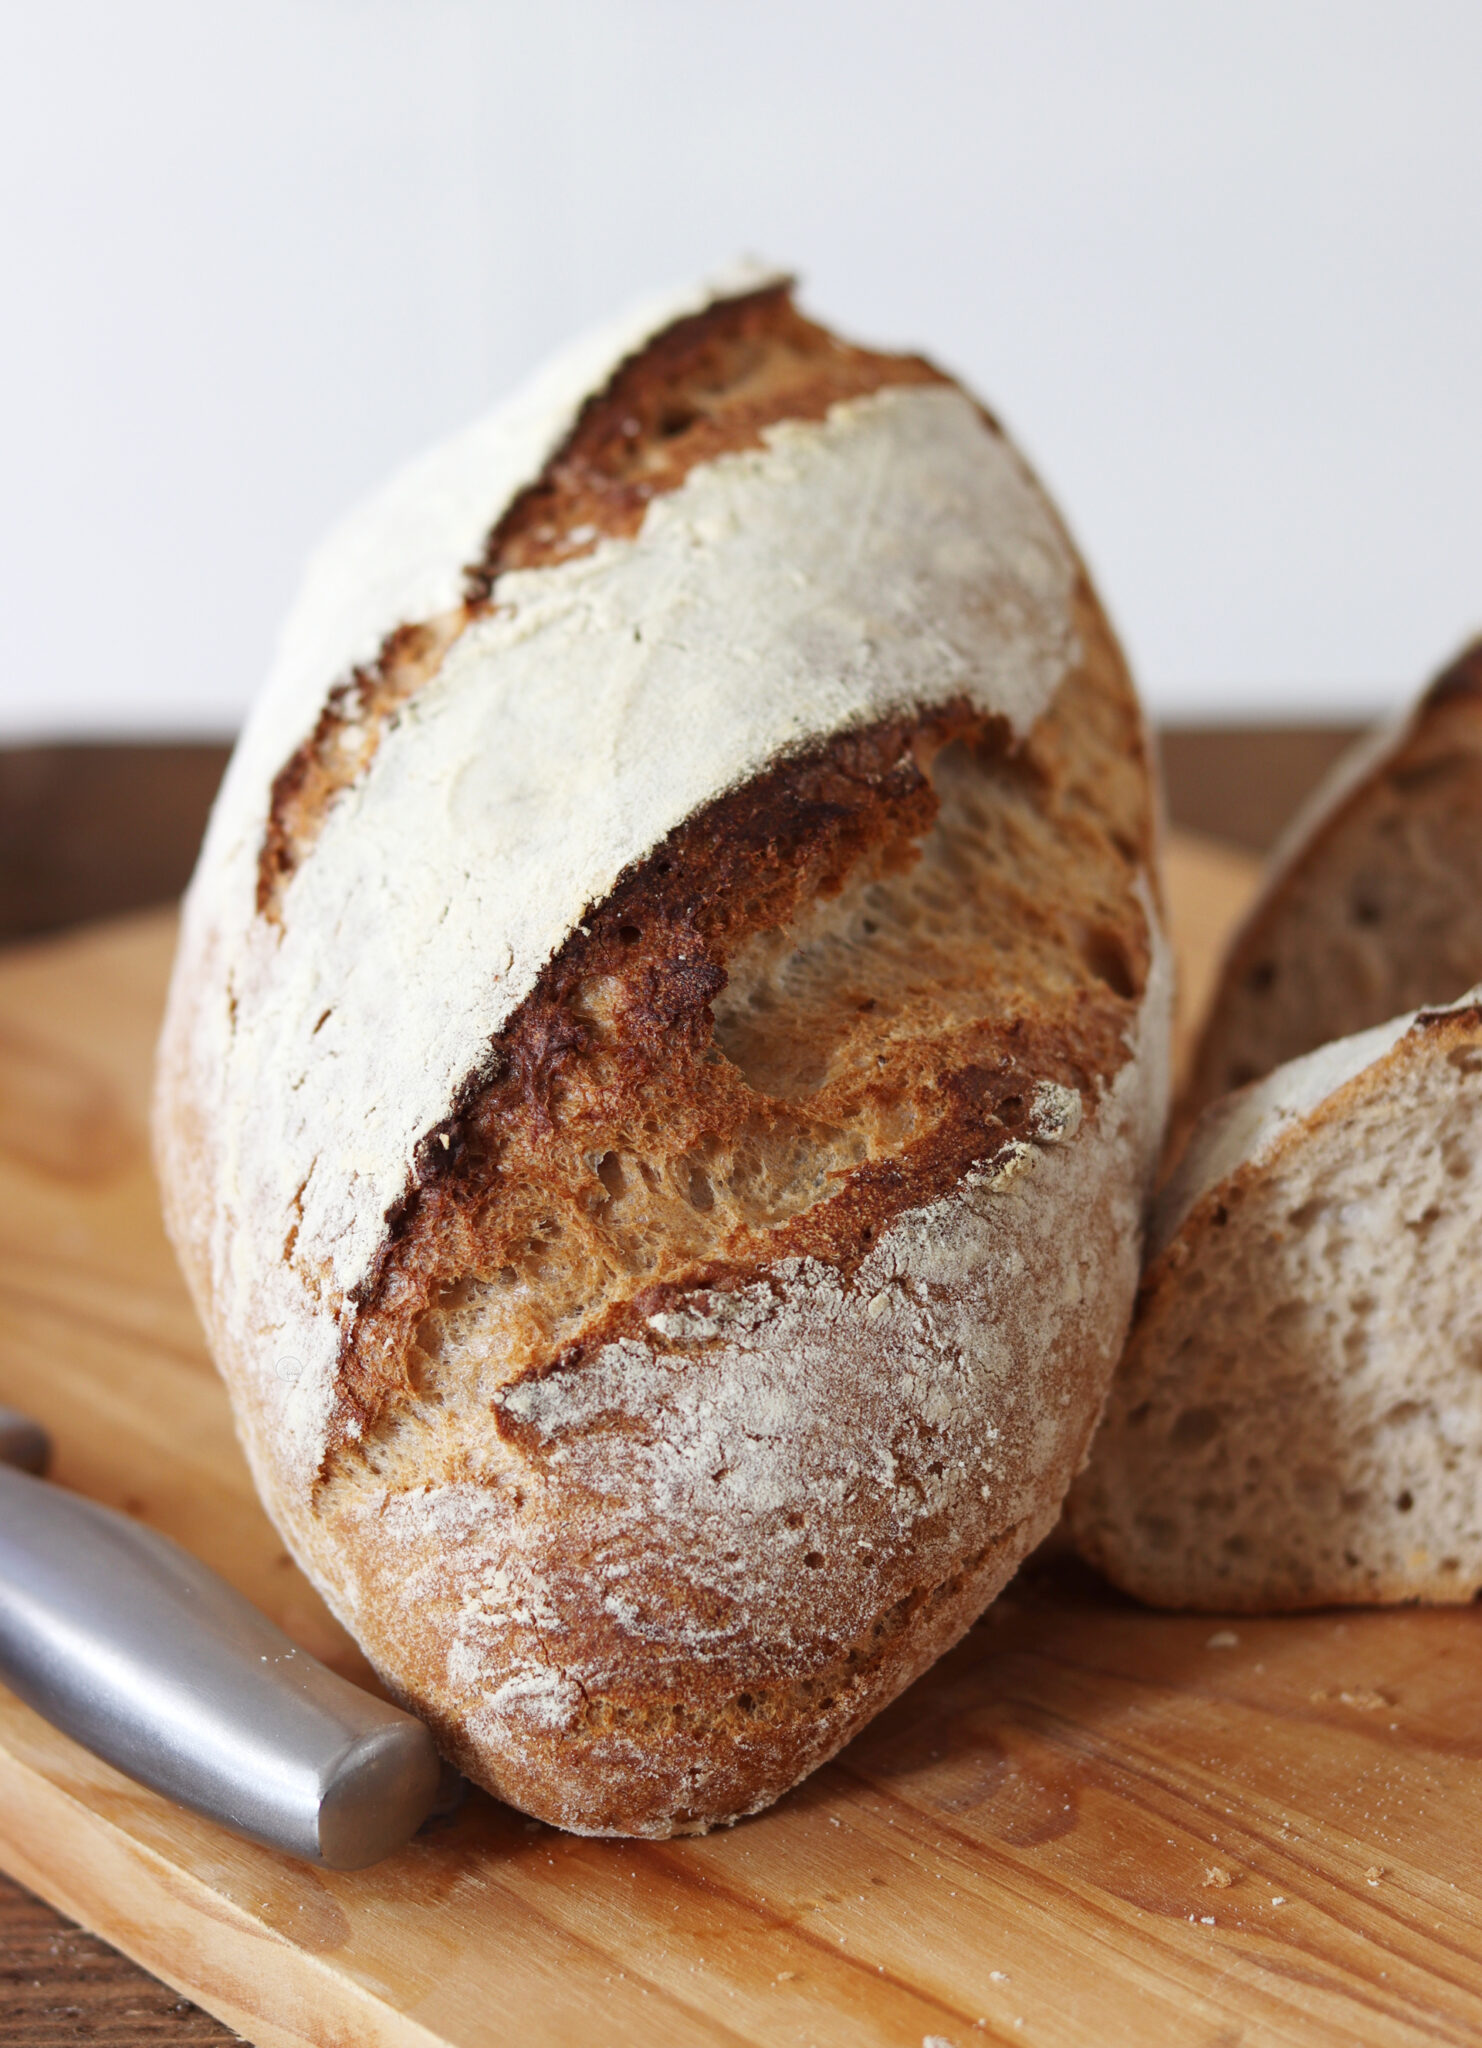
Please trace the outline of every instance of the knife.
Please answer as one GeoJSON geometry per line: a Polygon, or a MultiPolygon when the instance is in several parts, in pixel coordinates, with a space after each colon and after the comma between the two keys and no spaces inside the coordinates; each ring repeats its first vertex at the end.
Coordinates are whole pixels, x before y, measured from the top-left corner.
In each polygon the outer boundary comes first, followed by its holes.
{"type": "Polygon", "coordinates": [[[318,1865],[339,1869],[365,1868],[405,1844],[439,1803],[444,1770],[425,1724],[336,1675],[297,1645],[214,1572],[166,1536],[100,1504],[46,1482],[49,1439],[29,1418],[0,1407],[0,1679],[45,1719],[131,1777],[240,1834],[318,1865]]]}

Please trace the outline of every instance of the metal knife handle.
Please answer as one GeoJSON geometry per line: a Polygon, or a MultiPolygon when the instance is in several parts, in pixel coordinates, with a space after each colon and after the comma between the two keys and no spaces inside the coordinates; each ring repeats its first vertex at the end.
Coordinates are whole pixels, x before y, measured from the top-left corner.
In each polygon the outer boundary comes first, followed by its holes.
{"type": "Polygon", "coordinates": [[[329,1868],[354,1869],[375,1862],[407,1841],[437,1801],[441,1767],[430,1733],[422,1723],[342,1679],[297,1646],[209,1568],[159,1532],[11,1466],[0,1463],[0,1678],[40,1714],[125,1773],[243,1835],[329,1868]]]}

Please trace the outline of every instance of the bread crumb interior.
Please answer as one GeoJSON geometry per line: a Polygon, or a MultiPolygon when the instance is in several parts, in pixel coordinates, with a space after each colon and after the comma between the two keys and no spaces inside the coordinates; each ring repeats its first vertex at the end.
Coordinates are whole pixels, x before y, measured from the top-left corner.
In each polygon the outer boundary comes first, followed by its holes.
{"type": "Polygon", "coordinates": [[[1482,1298],[1475,1285],[1475,1249],[1482,1218],[1482,1044],[1451,1044],[1425,1053],[1403,1077],[1295,1144],[1236,1201],[1215,1200],[1184,1265],[1164,1279],[1136,1330],[1072,1512],[1079,1531],[1120,1584],[1163,1605],[1274,1607],[1421,1597],[1464,1602],[1482,1588],[1482,1298]]]}

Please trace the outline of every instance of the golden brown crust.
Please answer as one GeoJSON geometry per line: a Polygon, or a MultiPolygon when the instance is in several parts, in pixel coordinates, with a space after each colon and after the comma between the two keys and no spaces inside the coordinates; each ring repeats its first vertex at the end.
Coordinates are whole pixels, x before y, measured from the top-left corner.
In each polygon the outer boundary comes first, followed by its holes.
{"type": "Polygon", "coordinates": [[[1349,1035],[1427,1002],[1447,1002],[1482,976],[1482,928],[1469,913],[1482,871],[1482,644],[1474,642],[1429,686],[1398,734],[1373,755],[1351,787],[1319,813],[1310,831],[1276,869],[1226,957],[1174,1123],[1186,1135],[1200,1111],[1217,1097],[1332,1039],[1349,1035]]]}
{"type": "Polygon", "coordinates": [[[670,326],[616,371],[606,388],[585,403],[569,437],[536,481],[517,496],[491,532],[483,557],[470,571],[470,600],[487,601],[501,575],[513,569],[548,567],[590,551],[601,538],[635,536],[653,497],[678,489],[692,469],[719,456],[762,446],[765,429],[782,421],[822,420],[833,406],[892,385],[948,382],[942,373],[920,356],[879,353],[844,342],[798,312],[784,283],[709,307],[670,326]]]}
{"type": "Polygon", "coordinates": [[[1482,636],[1461,652],[1448,668],[1439,675],[1426,691],[1418,708],[1418,716],[1422,718],[1449,705],[1463,703],[1475,709],[1482,708],[1482,636]]]}
{"type": "MultiPolygon", "coordinates": [[[[1118,649],[1083,579],[1062,639],[1081,656],[1025,740],[957,698],[828,737],[715,796],[593,903],[456,1093],[454,1114],[423,1136],[370,1277],[347,1302],[330,1285],[324,1234],[290,1242],[284,1288],[341,1331],[326,1456],[317,1429],[291,1487],[262,1403],[244,1405],[263,1486],[312,1573],[382,1671],[480,1783],[567,1827],[651,1835],[712,1825],[763,1805],[834,1750],[967,1626],[1050,1522],[1091,1429],[1132,1298],[1150,1134],[1162,1106],[1150,775],[1140,716],[1118,649]]],[[[258,879],[266,918],[342,787],[370,763],[386,718],[429,678],[475,608],[499,604],[501,575],[561,564],[605,535],[635,534],[651,496],[781,420],[822,419],[839,400],[938,375],[920,360],[851,350],[799,318],[775,291],[679,324],[619,371],[546,472],[498,523],[461,610],[407,629],[331,702],[312,742],[278,777],[258,879]]],[[[245,1379],[262,1331],[230,1328],[222,1347],[245,1379]]]]}
{"type": "Polygon", "coordinates": [[[422,1142],[416,1184],[389,1219],[382,1253],[343,1345],[331,1446],[356,1458],[383,1411],[416,1392],[419,1323],[471,1278],[529,1282],[529,1309],[506,1330],[508,1378],[570,1364],[660,1311],[669,1296],[700,1284],[731,1289],[783,1257],[812,1256],[848,1270],[901,1212],[938,1197],[1020,1132],[1034,1078],[1053,1078],[1089,1096],[1120,1067],[1148,972],[1150,935],[1134,892],[1152,837],[1135,703],[1103,665],[1070,679],[1023,751],[960,705],[922,721],[845,734],[704,809],[592,909],[492,1045],[485,1071],[469,1077],[454,1117],[422,1142]],[[768,1016],[765,1052],[746,1042],[745,1022],[718,1033],[713,1010],[747,941],[789,927],[806,905],[838,899],[850,877],[908,875],[938,808],[927,769],[950,744],[971,748],[996,791],[1013,792],[1020,817],[998,849],[999,867],[962,884],[967,915],[944,946],[921,936],[907,992],[860,959],[852,986],[792,1019],[768,1016]],[[744,1185],[768,1158],[790,1150],[819,1152],[830,1186],[795,1213],[769,1213],[744,1185]],[[633,1161],[650,1187],[636,1234],[613,1219],[614,1194],[639,1197],[633,1161]],[[1008,885],[1009,850],[1036,865],[1008,885]],[[954,977],[969,999],[950,1001],[954,977]],[[1044,840],[1027,845],[1031,818],[1044,840]]]}
{"type": "MultiPolygon", "coordinates": [[[[882,1370],[856,1320],[829,1338],[839,1439],[862,1445],[883,1427],[899,1461],[892,1490],[851,1510],[849,1533],[820,1514],[781,1439],[774,1469],[796,1503],[761,1540],[747,1512],[700,1538],[681,1518],[643,1512],[645,1460],[665,1459],[712,1400],[713,1345],[684,1334],[698,1315],[725,1325],[726,1304],[787,1297],[777,1277],[802,1263],[859,1302],[857,1274],[902,1218],[959,1192],[972,1168],[1024,1148],[1036,1087],[1055,1081],[1095,1108],[1130,1056],[1150,963],[1140,894],[1153,824],[1139,718],[1114,648],[1088,594],[1077,622],[1086,657],[1021,750],[960,710],[843,736],[708,807],[630,874],[561,951],[498,1039],[451,1125],[432,1135],[342,1356],[336,1432],[316,1500],[320,1538],[355,1591],[356,1632],[467,1772],[524,1808],[583,1831],[664,1835],[758,1809],[826,1757],[960,1634],[1047,1526],[1084,1450],[1119,1333],[1090,1297],[1083,1326],[1013,1338],[1037,1367],[995,1411],[994,1497],[923,1512],[953,1435],[872,1411],[882,1370]],[[961,920],[917,937],[908,987],[867,953],[819,992],[791,983],[792,1012],[751,1012],[727,980],[755,975],[755,949],[806,943],[865,887],[883,922],[926,872],[950,876],[961,920]],[[560,1724],[526,1723],[513,1741],[470,1710],[443,1615],[480,1613],[491,1555],[500,1554],[498,1644],[487,1651],[488,1687],[535,1668],[566,1692],[560,1724]],[[666,1388],[633,1411],[609,1405],[613,1353],[626,1347],[659,1363],[666,1388]],[[747,1210],[738,1163],[769,1151],[799,1206],[778,1217],[747,1210]],[[430,1488],[480,1498],[478,1539],[410,1507],[430,1488]],[[756,1541],[796,1545],[798,1586],[785,1598],[747,1561],[756,1541]],[[957,839],[964,791],[990,820],[982,836],[957,839]],[[796,1169],[811,1146],[824,1159],[823,1185],[796,1169]],[[685,1199],[693,1166],[705,1173],[704,1207],[685,1199]],[[1047,1415],[1060,1417],[1054,1454],[1040,1436],[1047,1415]]],[[[1135,1196],[1109,1202],[1094,1176],[1061,1228],[1113,1294],[1135,1250],[1135,1196]]],[[[968,1265],[933,1313],[1003,1318],[968,1265]]]]}
{"type": "Polygon", "coordinates": [[[454,639],[492,602],[498,578],[510,570],[548,567],[592,551],[601,539],[632,537],[653,498],[677,489],[697,464],[761,444],[764,429],[781,421],[822,419],[833,405],[892,385],[947,381],[920,357],[882,354],[846,344],[797,312],[785,283],[727,300],[672,324],[618,368],[604,390],[587,400],[565,442],[496,522],[479,561],[469,567],[465,603],[439,619],[405,624],[388,636],[376,660],[333,687],[313,731],[276,776],[258,865],[258,914],[276,920],[281,893],[315,838],[334,799],[367,768],[388,720],[431,678],[454,639]]]}
{"type": "MultiPolygon", "coordinates": [[[[518,1753],[501,1755],[492,1787],[503,1800],[578,1832],[662,1837],[694,1832],[759,1811],[823,1762],[959,1639],[1012,1574],[1030,1543],[1022,1526],[1009,1525],[928,1583],[910,1585],[887,1602],[856,1638],[827,1642],[816,1661],[800,1653],[722,1662],[693,1660],[661,1674],[639,1667],[629,1644],[618,1641],[603,1689],[589,1691],[568,1723],[547,1737],[527,1736],[518,1753]],[[649,1773],[614,1765],[615,1755],[641,1748],[659,1767],[649,1773]]],[[[409,1668],[401,1643],[387,1663],[401,1663],[406,1692],[448,1756],[476,1782],[491,1784],[491,1758],[460,1712],[441,1707],[443,1670],[439,1646],[425,1638],[409,1668]]],[[[574,1584],[593,1562],[576,1541],[554,1548],[544,1565],[554,1584],[574,1584]]],[[[398,1611],[390,1571],[405,1571],[407,1559],[397,1552],[367,1605],[378,1618],[398,1611]]],[[[585,1640],[563,1645],[568,1655],[591,1657],[603,1617],[592,1602],[579,1620],[585,1640]]],[[[684,1560],[675,1559],[667,1590],[683,1591],[684,1560]]],[[[580,1531],[580,1512],[565,1517],[566,1529],[580,1531]]],[[[1047,1475],[1047,1501],[1061,1475],[1047,1475]]]]}

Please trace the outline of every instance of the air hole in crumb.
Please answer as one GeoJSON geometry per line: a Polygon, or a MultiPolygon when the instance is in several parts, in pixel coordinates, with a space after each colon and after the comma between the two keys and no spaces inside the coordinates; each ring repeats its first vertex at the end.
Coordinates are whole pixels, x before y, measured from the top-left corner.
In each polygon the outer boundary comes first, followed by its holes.
{"type": "Polygon", "coordinates": [[[1482,1046],[1458,1046],[1448,1054],[1448,1063],[1455,1069],[1464,1074],[1471,1074],[1482,1070],[1482,1046]]]}
{"type": "Polygon", "coordinates": [[[804,1517],[800,1512],[790,1511],[785,1518],[785,1524],[790,1529],[797,1529],[803,1525],[804,1517]]]}
{"type": "Polygon", "coordinates": [[[673,438],[685,432],[696,423],[699,416],[695,410],[685,407],[668,407],[662,413],[658,423],[658,432],[662,437],[673,438]]]}
{"type": "Polygon", "coordinates": [[[1247,990],[1255,994],[1263,994],[1269,991],[1275,982],[1277,972],[1275,963],[1270,961],[1262,961],[1251,967],[1245,978],[1247,990]]]}
{"type": "Polygon", "coordinates": [[[626,1185],[620,1162],[616,1153],[608,1151],[601,1158],[597,1167],[598,1178],[610,1197],[616,1199],[622,1195],[626,1185]]]}
{"type": "Polygon", "coordinates": [[[751,1694],[744,1692],[737,1696],[735,1704],[740,1711],[747,1714],[753,1713],[755,1709],[755,1700],[751,1694]]]}
{"type": "Polygon", "coordinates": [[[1383,1417],[1384,1425],[1392,1427],[1404,1427],[1426,1413],[1427,1403],[1418,1400],[1406,1399],[1391,1405],[1383,1417]]]}
{"type": "Polygon", "coordinates": [[[1203,1447],[1221,1433],[1222,1419],[1218,1411],[1210,1406],[1185,1409],[1177,1418],[1170,1432],[1169,1441],[1175,1449],[1188,1450],[1203,1447]]]}
{"type": "Polygon", "coordinates": [[[823,1554],[815,1550],[810,1550],[804,1554],[803,1564],[810,1570],[816,1570],[823,1567],[825,1560],[823,1554]]]}
{"type": "Polygon", "coordinates": [[[1137,995],[1136,980],[1125,950],[1116,934],[1105,928],[1092,928],[1083,935],[1080,948],[1084,962],[1093,975],[1125,1001],[1137,995]]]}
{"type": "Polygon", "coordinates": [[[1130,1410],[1127,1417],[1128,1427],[1138,1427],[1146,1421],[1151,1411],[1152,1401],[1143,1401],[1130,1410]]]}
{"type": "Polygon", "coordinates": [[[695,1210],[702,1213],[711,1211],[714,1206],[714,1193],[709,1177],[703,1168],[694,1165],[690,1171],[686,1193],[687,1199],[695,1210]]]}
{"type": "Polygon", "coordinates": [[[1396,1510],[1402,1513],[1408,1513],[1413,1509],[1414,1501],[1411,1491],[1407,1488],[1398,1495],[1395,1502],[1396,1510]]]}
{"type": "Polygon", "coordinates": [[[1382,920],[1382,907],[1373,897],[1366,894],[1358,894],[1352,900],[1350,906],[1350,916],[1353,923],[1361,927],[1370,928],[1378,925],[1382,920]]]}
{"type": "Polygon", "coordinates": [[[628,924],[624,924],[618,928],[618,939],[625,945],[633,945],[639,942],[641,935],[640,927],[628,924]]]}
{"type": "Polygon", "coordinates": [[[1446,1175],[1453,1180],[1465,1180],[1470,1176],[1473,1166],[1472,1156],[1468,1148],[1454,1140],[1442,1144],[1442,1163],[1446,1175]]]}

